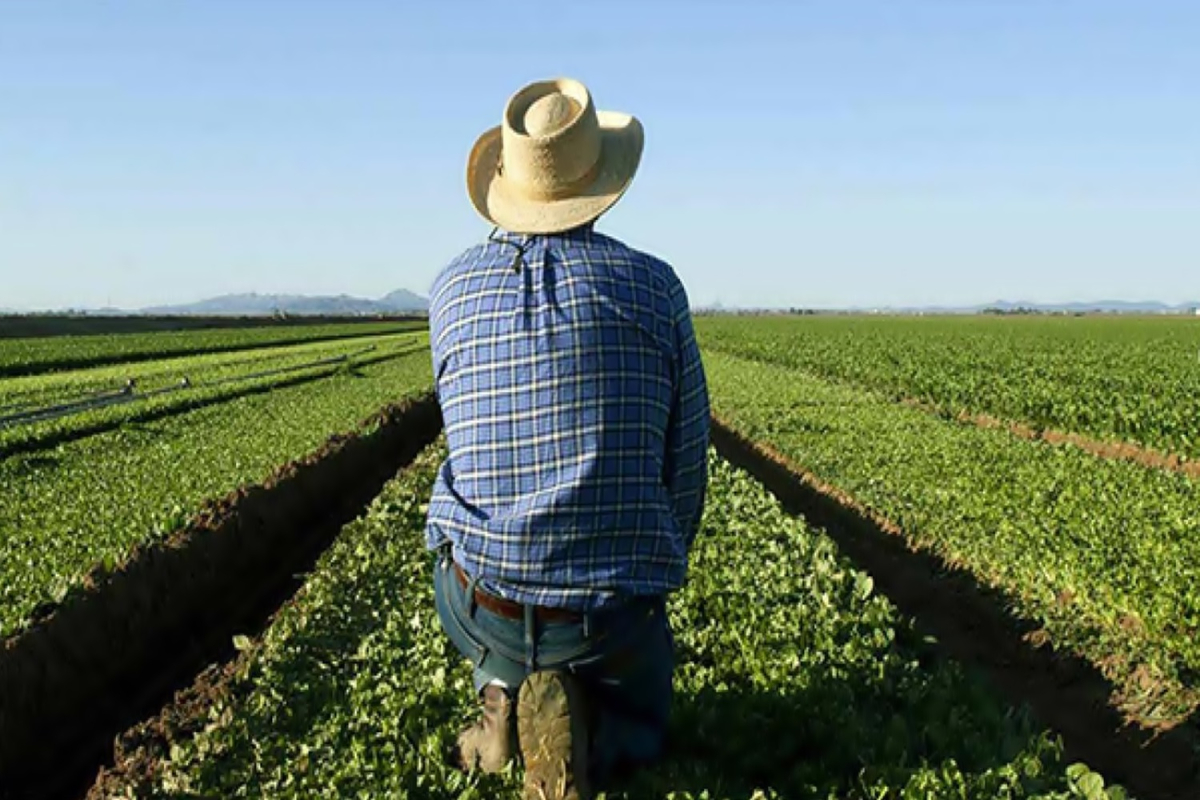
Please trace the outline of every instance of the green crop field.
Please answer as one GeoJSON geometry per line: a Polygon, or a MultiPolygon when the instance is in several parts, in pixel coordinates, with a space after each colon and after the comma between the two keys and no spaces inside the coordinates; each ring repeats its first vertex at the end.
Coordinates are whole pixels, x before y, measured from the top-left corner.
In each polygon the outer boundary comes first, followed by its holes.
{"type": "MultiPolygon", "coordinates": [[[[1112,686],[1105,703],[1133,730],[1192,737],[1191,781],[1146,797],[1200,797],[1200,646],[1200,479],[1187,468],[1200,454],[1200,323],[1189,319],[1063,318],[701,317],[697,323],[715,416],[806,485],[937,565],[932,582],[966,574],[1030,633],[1016,646],[1078,659],[1112,686]],[[1025,435],[1032,429],[1079,435],[1076,443],[1025,435]],[[1169,464],[1127,457],[1151,450],[1175,457],[1169,464]]],[[[886,576],[866,572],[844,531],[799,504],[786,510],[754,477],[713,452],[704,526],[691,557],[688,584],[669,601],[679,655],[670,747],[663,763],[610,790],[608,798],[843,798],[851,800],[1122,798],[1155,781],[1135,755],[1114,766],[1050,727],[1028,687],[989,681],[1005,665],[965,655],[927,633],[926,619],[897,598],[886,576]]],[[[88,573],[163,547],[206,505],[239,489],[269,509],[272,488],[255,487],[284,464],[316,452],[331,436],[349,442],[382,407],[427,392],[433,382],[427,331],[373,323],[0,340],[0,641],[30,640],[65,601],[101,602],[88,573]]],[[[473,712],[469,670],[440,630],[431,599],[431,562],[421,540],[429,488],[444,449],[438,444],[397,475],[392,461],[328,534],[355,516],[299,582],[300,592],[260,628],[230,630],[207,662],[227,663],[218,683],[158,715],[169,694],[137,714],[154,722],[121,740],[115,765],[89,797],[360,797],[506,798],[519,796],[520,770],[498,776],[463,775],[448,767],[444,751],[473,712]],[[368,508],[364,498],[392,477],[368,508]]],[[[156,661],[127,677],[132,685],[154,682],[156,661]]],[[[42,681],[9,668],[0,649],[0,678],[42,681]]],[[[253,536],[251,521],[222,528],[253,536]]],[[[96,733],[107,748],[120,729],[96,733]]],[[[0,797],[4,797],[4,749],[0,746],[0,797]]]]}
{"type": "Polygon", "coordinates": [[[425,331],[327,340],[296,345],[228,352],[210,353],[43,374],[0,381],[0,453],[26,451],[133,422],[160,417],[243,396],[321,379],[342,371],[399,358],[410,353],[428,350],[425,331]],[[27,411],[50,407],[74,411],[64,415],[5,424],[27,411]],[[114,401],[110,404],[97,403],[97,398],[114,401]],[[130,394],[121,393],[127,386],[135,390],[130,394]],[[87,407],[72,410],[76,403],[87,407]]]}
{"type": "MultiPolygon", "coordinates": [[[[693,580],[670,604],[678,655],[672,753],[661,767],[607,793],[609,798],[961,798],[965,797],[1120,798],[1127,795],[1081,764],[1067,764],[1054,740],[953,663],[940,658],[886,600],[874,593],[871,577],[850,567],[823,534],[784,514],[776,502],[748,477],[713,457],[711,498],[693,558],[693,580]]],[[[158,779],[136,786],[140,796],[314,798],[370,797],[519,798],[516,776],[465,776],[447,767],[443,753],[472,713],[470,669],[441,633],[432,601],[431,560],[423,548],[424,502],[442,453],[434,450],[386,488],[370,510],[346,530],[320,563],[305,588],[245,659],[234,684],[192,736],[179,740],[157,765],[158,779]]]]}
{"type": "Polygon", "coordinates": [[[696,321],[704,349],[794,368],[824,379],[876,389],[894,399],[915,397],[948,412],[982,412],[1036,426],[1124,440],[1195,458],[1200,454],[1200,319],[1181,317],[1151,318],[1029,318],[955,317],[929,318],[823,317],[709,317],[696,321]]]}
{"type": "MultiPolygon", "coordinates": [[[[313,450],[332,434],[354,430],[358,422],[387,404],[426,390],[432,383],[426,333],[368,337],[355,345],[341,342],[139,363],[133,373],[151,387],[185,373],[196,381],[194,388],[132,404],[97,409],[61,419],[0,430],[0,572],[0,635],[22,628],[36,606],[60,600],[95,565],[112,566],[135,545],[159,539],[179,527],[205,501],[266,477],[274,468],[313,450]],[[303,366],[367,347],[376,348],[349,361],[303,366]],[[240,376],[299,367],[303,369],[240,380],[240,376]],[[75,429],[89,434],[60,443],[61,436],[75,429]],[[20,444],[24,450],[4,456],[5,448],[20,444]]],[[[46,402],[47,392],[69,394],[107,384],[123,372],[105,367],[0,381],[0,397],[8,399],[32,392],[36,402],[46,402]]]]}
{"type": "Polygon", "coordinates": [[[358,322],[328,325],[232,328],[135,333],[0,339],[0,376],[28,375],[79,367],[158,359],[188,354],[237,351],[260,347],[271,347],[312,341],[360,337],[414,330],[426,327],[422,321],[406,322],[358,322]]]}
{"type": "Polygon", "coordinates": [[[1092,456],[1071,446],[1025,441],[1004,431],[957,423],[891,401],[877,393],[830,383],[793,370],[710,352],[706,357],[715,412],[748,437],[767,444],[894,522],[917,544],[934,549],[949,563],[966,565],[987,583],[1002,588],[1025,615],[1041,623],[1054,641],[1085,654],[1118,681],[1131,714],[1148,723],[1174,722],[1196,708],[1200,655],[1200,483],[1185,476],[1092,456]]]}

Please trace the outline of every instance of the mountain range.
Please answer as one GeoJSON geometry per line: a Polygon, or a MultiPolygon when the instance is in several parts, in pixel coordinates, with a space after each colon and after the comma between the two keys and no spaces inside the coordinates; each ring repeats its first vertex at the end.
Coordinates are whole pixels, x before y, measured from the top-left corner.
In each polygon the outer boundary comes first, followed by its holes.
{"type": "Polygon", "coordinates": [[[907,308],[887,308],[880,311],[900,313],[979,313],[990,312],[1012,313],[1024,311],[1039,313],[1053,313],[1062,314],[1095,312],[1133,314],[1159,314],[1186,313],[1200,307],[1200,302],[1185,303],[1174,305],[1157,301],[1100,300],[1092,302],[1082,301],[1055,303],[1041,303],[1029,301],[1014,301],[998,300],[991,303],[961,307],[938,306],[907,308]]]}
{"type": "Polygon", "coordinates": [[[366,299],[343,294],[334,296],[318,296],[252,293],[223,295],[186,304],[158,306],[140,309],[138,314],[159,315],[250,316],[271,314],[279,312],[296,315],[319,315],[324,316],[394,314],[416,314],[428,312],[428,299],[405,289],[398,289],[378,299],[366,299]]]}
{"type": "MultiPolygon", "coordinates": [[[[396,314],[425,314],[428,310],[428,299],[405,289],[399,289],[377,299],[366,299],[348,295],[322,296],[247,293],[222,295],[191,303],[150,307],[134,311],[112,308],[88,309],[85,313],[96,316],[155,315],[255,316],[279,313],[322,316],[396,314]]],[[[998,300],[992,303],[956,306],[866,306],[816,309],[820,313],[963,314],[991,312],[1013,313],[1024,311],[1038,313],[1068,314],[1075,313],[1182,314],[1200,310],[1200,300],[1175,305],[1156,301],[1131,301],[1111,300],[1053,303],[998,300]]],[[[697,312],[717,313],[746,311],[775,312],[785,310],[780,308],[748,309],[717,304],[696,308],[697,312]]],[[[23,312],[0,308],[0,314],[23,312]]]]}
{"type": "Polygon", "coordinates": [[[790,308],[769,307],[753,308],[726,306],[720,303],[699,307],[693,310],[702,313],[775,313],[786,311],[826,314],[873,314],[928,315],[1000,313],[1072,314],[1081,313],[1140,314],[1146,315],[1199,313],[1200,301],[1172,304],[1156,301],[1131,301],[1109,300],[1050,303],[998,300],[994,302],[974,305],[882,306],[816,307],[794,306],[790,308]]]}

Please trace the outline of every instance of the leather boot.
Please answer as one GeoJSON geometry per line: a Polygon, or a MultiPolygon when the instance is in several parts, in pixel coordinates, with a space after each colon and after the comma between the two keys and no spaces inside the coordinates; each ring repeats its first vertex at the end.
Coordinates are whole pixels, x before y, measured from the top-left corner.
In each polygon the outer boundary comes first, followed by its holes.
{"type": "Polygon", "coordinates": [[[515,723],[512,701],[504,689],[496,685],[488,684],[479,695],[482,707],[480,718],[460,733],[458,739],[459,763],[464,772],[475,768],[486,773],[500,772],[516,754],[515,737],[515,723]]]}
{"type": "Polygon", "coordinates": [[[591,794],[588,772],[588,733],[582,692],[576,680],[565,672],[545,671],[532,673],[524,681],[519,692],[517,717],[518,737],[525,768],[524,800],[590,800],[591,794]]]}

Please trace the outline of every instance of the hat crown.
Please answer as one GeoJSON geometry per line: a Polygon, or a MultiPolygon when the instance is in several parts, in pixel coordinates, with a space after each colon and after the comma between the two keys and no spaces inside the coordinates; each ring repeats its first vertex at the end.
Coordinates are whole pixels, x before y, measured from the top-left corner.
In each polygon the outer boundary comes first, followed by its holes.
{"type": "Polygon", "coordinates": [[[545,136],[550,135],[564,128],[582,108],[576,100],[556,91],[532,102],[524,114],[524,129],[531,136],[545,136]]]}
{"type": "Polygon", "coordinates": [[[502,126],[502,168],[505,179],[520,193],[534,200],[552,200],[570,196],[593,179],[601,159],[602,140],[599,120],[589,92],[582,83],[568,78],[531,84],[514,95],[507,105],[502,126]]]}
{"type": "Polygon", "coordinates": [[[467,160],[467,190],[473,206],[485,220],[514,233],[545,234],[566,231],[596,219],[614,205],[626,191],[637,170],[643,148],[644,134],[640,121],[627,113],[597,110],[586,87],[579,81],[562,78],[529,84],[512,95],[505,106],[501,123],[479,135],[467,160]]]}

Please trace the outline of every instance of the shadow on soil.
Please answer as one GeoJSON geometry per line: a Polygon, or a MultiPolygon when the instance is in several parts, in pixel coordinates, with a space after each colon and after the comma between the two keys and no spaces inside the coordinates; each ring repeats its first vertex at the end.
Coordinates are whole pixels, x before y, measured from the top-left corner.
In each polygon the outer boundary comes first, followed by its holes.
{"type": "MultiPolygon", "coordinates": [[[[1119,712],[1108,703],[1114,688],[1088,661],[1029,644],[1025,638],[1034,627],[1008,613],[1004,596],[978,583],[967,571],[949,566],[933,555],[908,549],[903,539],[809,482],[782,457],[750,442],[715,418],[711,438],[722,458],[754,475],[791,512],[824,529],[849,558],[874,577],[877,588],[924,631],[935,636],[943,653],[981,672],[1017,706],[1028,705],[1040,722],[1062,736],[1068,760],[1082,760],[1143,800],[1177,800],[1200,797],[1200,766],[1195,731],[1200,729],[1200,714],[1160,736],[1125,723],[1119,712]]],[[[774,718],[773,704],[791,707],[792,722],[804,716],[804,698],[754,698],[736,698],[722,715],[727,727],[741,725],[740,715],[766,712],[774,718]]],[[[786,740],[790,733],[782,723],[748,728],[746,733],[769,753],[776,749],[772,743],[786,740]]],[[[720,736],[718,748],[739,748],[737,736],[720,736]]]]}

